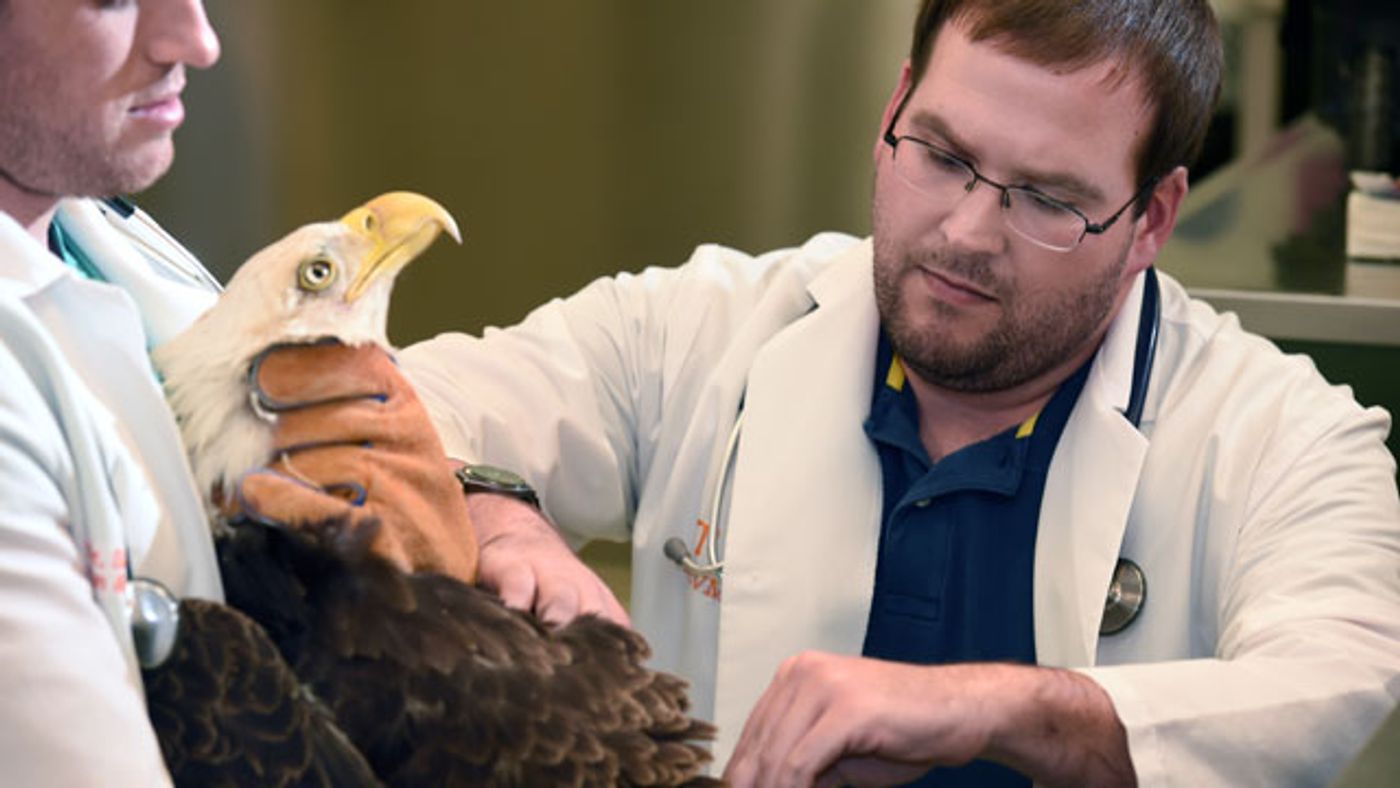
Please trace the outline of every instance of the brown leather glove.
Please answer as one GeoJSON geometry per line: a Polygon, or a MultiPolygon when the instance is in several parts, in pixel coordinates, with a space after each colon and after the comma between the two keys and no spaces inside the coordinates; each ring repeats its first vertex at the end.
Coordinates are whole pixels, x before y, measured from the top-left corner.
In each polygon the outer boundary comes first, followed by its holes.
{"type": "Polygon", "coordinates": [[[258,355],[250,368],[249,380],[260,407],[278,416],[275,432],[275,458],[267,468],[253,470],[240,480],[229,513],[271,523],[297,526],[347,514],[353,522],[372,517],[382,522],[372,548],[404,570],[438,570],[470,583],[475,579],[478,550],[463,492],[424,408],[390,355],[375,345],[355,347],[331,343],[275,346],[258,355]]]}

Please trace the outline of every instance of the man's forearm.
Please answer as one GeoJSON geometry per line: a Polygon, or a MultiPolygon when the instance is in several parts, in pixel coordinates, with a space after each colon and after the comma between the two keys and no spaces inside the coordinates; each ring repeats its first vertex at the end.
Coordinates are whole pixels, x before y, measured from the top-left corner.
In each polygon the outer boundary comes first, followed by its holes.
{"type": "Polygon", "coordinates": [[[1039,785],[1099,785],[1132,786],[1136,780],[1128,749],[1126,733],[1107,693],[1090,678],[1071,671],[1049,668],[1012,668],[1007,678],[1017,687],[1011,709],[993,735],[984,757],[1003,763],[1032,777],[1039,785]]]}
{"type": "Polygon", "coordinates": [[[468,511],[480,545],[484,548],[489,544],[503,537],[511,535],[530,537],[544,537],[563,544],[563,538],[542,515],[539,510],[522,500],[506,495],[488,492],[474,492],[467,496],[468,511]]]}

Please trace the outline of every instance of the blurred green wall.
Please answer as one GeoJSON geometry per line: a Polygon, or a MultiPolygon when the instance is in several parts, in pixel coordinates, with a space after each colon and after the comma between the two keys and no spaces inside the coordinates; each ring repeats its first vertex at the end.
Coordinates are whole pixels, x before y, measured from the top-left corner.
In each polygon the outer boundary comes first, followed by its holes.
{"type": "Polygon", "coordinates": [[[305,221],[334,217],[380,191],[408,188],[436,197],[455,213],[468,239],[461,249],[439,246],[400,280],[390,332],[399,345],[445,330],[511,323],[547,297],[568,294],[596,276],[683,260],[699,242],[720,242],[754,251],[795,244],[821,229],[866,233],[871,156],[883,103],[896,81],[916,3],[912,0],[711,0],[701,3],[658,0],[495,2],[443,0],[374,3],[358,0],[242,0],[209,4],[226,56],[211,72],[192,75],[188,98],[190,121],[178,136],[177,162],[169,177],[140,201],[222,275],[260,246],[305,221]]]}

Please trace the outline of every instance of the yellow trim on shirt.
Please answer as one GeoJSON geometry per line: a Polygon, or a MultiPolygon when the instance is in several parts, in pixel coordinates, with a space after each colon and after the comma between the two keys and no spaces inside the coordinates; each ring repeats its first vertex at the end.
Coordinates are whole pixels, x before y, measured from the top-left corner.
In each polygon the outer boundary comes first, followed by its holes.
{"type": "MultiPolygon", "coordinates": [[[[906,381],[906,373],[900,358],[896,355],[892,359],[885,381],[887,387],[896,391],[902,391],[906,381]]],[[[1026,438],[1033,434],[1038,419],[1039,411],[1021,423],[1015,435],[1016,439],[1026,438]]]]}
{"type": "Polygon", "coordinates": [[[1039,414],[1039,411],[1021,424],[1016,434],[1016,439],[1020,439],[1028,437],[1033,434],[1039,414]]]}
{"type": "Polygon", "coordinates": [[[903,366],[897,354],[892,359],[885,381],[887,387],[896,391],[902,391],[906,380],[906,374],[903,366]]]}

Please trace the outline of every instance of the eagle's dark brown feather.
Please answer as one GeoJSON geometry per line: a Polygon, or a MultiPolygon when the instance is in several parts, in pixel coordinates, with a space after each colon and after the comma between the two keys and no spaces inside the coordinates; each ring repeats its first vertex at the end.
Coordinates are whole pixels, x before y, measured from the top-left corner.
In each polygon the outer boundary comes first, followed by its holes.
{"type": "Polygon", "coordinates": [[[260,626],[234,608],[198,599],[186,599],[180,603],[181,634],[170,657],[160,667],[143,673],[150,719],[160,742],[164,758],[177,786],[376,786],[381,784],[360,753],[336,726],[330,712],[305,690],[260,626]]]}
{"type": "Polygon", "coordinates": [[[368,551],[373,529],[328,523],[291,531],[241,524],[218,544],[228,601],[261,624],[304,687],[319,701],[388,785],[674,785],[714,783],[699,776],[710,755],[696,743],[713,737],[712,727],[689,716],[684,682],[644,667],[649,648],[639,634],[590,615],[555,630],[504,606],[491,594],[438,574],[404,574],[368,551]]]}

